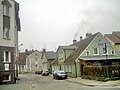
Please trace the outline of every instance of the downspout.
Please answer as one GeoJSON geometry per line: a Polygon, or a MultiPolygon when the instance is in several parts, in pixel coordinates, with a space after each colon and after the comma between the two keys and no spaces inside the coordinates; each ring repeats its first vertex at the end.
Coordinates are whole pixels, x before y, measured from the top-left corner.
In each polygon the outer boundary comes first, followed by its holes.
{"type": "Polygon", "coordinates": [[[75,61],[75,78],[77,78],[77,66],[75,61]]]}

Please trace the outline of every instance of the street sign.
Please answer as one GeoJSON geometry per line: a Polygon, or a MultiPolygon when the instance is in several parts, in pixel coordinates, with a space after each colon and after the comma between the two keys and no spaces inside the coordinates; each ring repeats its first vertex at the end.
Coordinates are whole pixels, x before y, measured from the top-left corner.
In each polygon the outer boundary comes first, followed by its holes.
{"type": "Polygon", "coordinates": [[[104,43],[99,43],[98,46],[104,46],[106,44],[104,43]]]}

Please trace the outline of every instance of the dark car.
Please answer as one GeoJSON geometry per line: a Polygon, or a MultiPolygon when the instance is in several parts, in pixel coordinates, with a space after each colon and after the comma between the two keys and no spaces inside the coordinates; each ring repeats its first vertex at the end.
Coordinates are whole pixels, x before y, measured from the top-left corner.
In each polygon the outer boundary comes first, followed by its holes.
{"type": "Polygon", "coordinates": [[[54,71],[53,75],[53,79],[58,79],[56,80],[63,79],[67,79],[67,74],[62,70],[58,70],[54,71]]]}
{"type": "Polygon", "coordinates": [[[43,70],[39,71],[36,71],[35,74],[42,74],[43,70]]]}
{"type": "Polygon", "coordinates": [[[48,76],[49,75],[49,71],[47,70],[43,70],[42,72],[42,76],[48,76]]]}

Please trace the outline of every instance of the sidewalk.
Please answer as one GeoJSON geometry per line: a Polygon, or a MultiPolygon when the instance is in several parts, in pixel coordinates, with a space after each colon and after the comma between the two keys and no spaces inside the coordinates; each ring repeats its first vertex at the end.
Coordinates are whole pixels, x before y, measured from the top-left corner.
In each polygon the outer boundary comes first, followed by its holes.
{"type": "Polygon", "coordinates": [[[65,81],[67,81],[80,84],[88,86],[120,86],[120,80],[111,81],[101,82],[103,81],[90,80],[86,79],[82,79],[79,77],[75,78],[69,78],[65,81]]]}

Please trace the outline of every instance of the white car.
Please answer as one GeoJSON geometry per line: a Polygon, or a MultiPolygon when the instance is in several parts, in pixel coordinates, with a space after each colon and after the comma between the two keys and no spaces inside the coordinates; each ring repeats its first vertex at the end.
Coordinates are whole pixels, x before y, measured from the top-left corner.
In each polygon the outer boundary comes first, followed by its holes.
{"type": "Polygon", "coordinates": [[[49,71],[47,70],[43,70],[42,72],[42,76],[48,76],[49,75],[49,71]]]}

